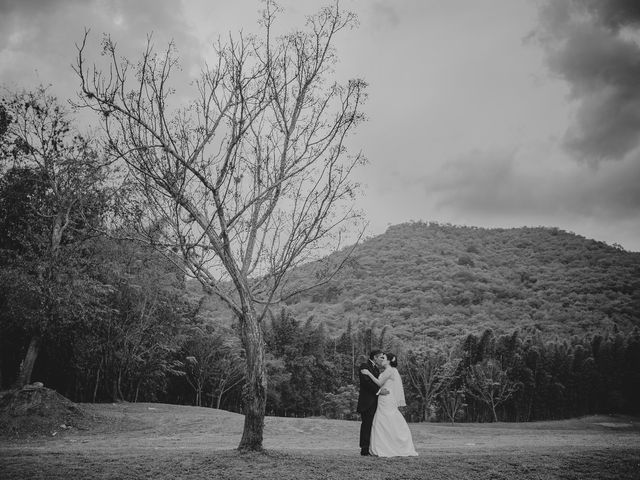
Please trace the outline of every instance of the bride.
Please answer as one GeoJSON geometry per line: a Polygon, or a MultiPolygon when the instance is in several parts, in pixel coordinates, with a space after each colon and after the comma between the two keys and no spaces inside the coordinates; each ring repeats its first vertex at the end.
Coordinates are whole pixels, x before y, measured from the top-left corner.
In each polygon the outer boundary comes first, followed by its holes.
{"type": "Polygon", "coordinates": [[[406,456],[417,456],[413,443],[410,430],[403,416],[397,407],[406,405],[401,378],[397,370],[397,361],[396,356],[390,353],[381,360],[381,366],[384,370],[377,379],[369,370],[360,370],[363,374],[368,375],[378,386],[388,388],[390,395],[379,395],[378,404],[372,426],[370,448],[371,454],[381,457],[406,456]]]}

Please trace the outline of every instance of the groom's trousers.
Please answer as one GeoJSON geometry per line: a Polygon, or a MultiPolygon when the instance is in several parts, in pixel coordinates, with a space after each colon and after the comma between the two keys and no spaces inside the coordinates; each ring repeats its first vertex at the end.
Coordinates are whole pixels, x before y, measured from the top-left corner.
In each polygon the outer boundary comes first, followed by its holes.
{"type": "Polygon", "coordinates": [[[373,420],[376,412],[377,406],[377,402],[374,402],[372,406],[368,409],[361,412],[361,416],[362,420],[360,432],[360,449],[368,449],[370,445],[370,440],[373,420]]]}

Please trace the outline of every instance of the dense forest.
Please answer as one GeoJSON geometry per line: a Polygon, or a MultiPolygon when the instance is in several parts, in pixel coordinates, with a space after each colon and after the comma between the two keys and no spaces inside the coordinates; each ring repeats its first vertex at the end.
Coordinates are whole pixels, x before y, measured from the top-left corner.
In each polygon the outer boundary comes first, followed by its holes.
{"type": "MultiPolygon", "coordinates": [[[[268,384],[268,414],[354,419],[357,396],[357,366],[373,347],[397,353],[407,393],[406,417],[414,421],[529,421],[598,413],[638,413],[640,401],[640,255],[554,228],[488,229],[420,222],[393,226],[383,235],[367,239],[352,251],[345,250],[322,260],[329,267],[344,264],[333,280],[274,306],[262,325],[267,350],[268,384]]],[[[214,407],[243,412],[244,356],[236,324],[229,311],[185,275],[173,251],[131,241],[127,227],[138,220],[126,194],[113,188],[116,175],[92,139],[79,135],[60,105],[41,91],[0,104],[0,387],[4,389],[38,380],[73,400],[82,402],[153,401],[214,407]],[[10,109],[48,134],[37,147],[57,158],[64,151],[64,162],[28,162],[36,148],[7,134],[10,109]]],[[[288,281],[304,284],[317,265],[302,266],[289,274],[288,281]]]]}
{"type": "Polygon", "coordinates": [[[386,328],[379,330],[355,330],[349,325],[346,331],[337,338],[327,337],[322,325],[314,328],[310,322],[300,323],[284,310],[273,320],[267,336],[269,350],[273,356],[274,383],[270,388],[269,404],[274,414],[324,415],[334,418],[357,418],[355,407],[357,400],[357,372],[351,367],[364,359],[364,353],[375,347],[399,354],[399,370],[402,375],[407,398],[406,416],[412,421],[529,421],[564,418],[601,412],[612,413],[637,413],[640,400],[640,331],[637,327],[629,336],[616,331],[605,335],[582,335],[563,340],[545,340],[539,332],[524,335],[517,330],[510,333],[496,334],[490,330],[470,334],[450,343],[438,342],[408,348],[386,328]]]}
{"type": "Polygon", "coordinates": [[[289,306],[301,319],[312,315],[317,321],[323,321],[332,332],[342,330],[346,321],[363,325],[391,326],[397,336],[407,342],[446,339],[489,328],[497,332],[507,332],[514,328],[532,332],[539,331],[546,338],[562,337],[607,331],[616,326],[625,332],[640,324],[640,253],[626,252],[617,245],[612,246],[555,228],[490,229],[417,222],[389,227],[385,234],[366,240],[356,250],[332,283],[293,300],[289,306]]]}
{"type": "MultiPolygon", "coordinates": [[[[625,251],[617,245],[612,246],[555,228],[529,227],[506,229],[491,229],[426,222],[417,222],[391,226],[384,234],[365,240],[352,252],[347,249],[326,259],[327,264],[338,265],[350,253],[343,266],[331,282],[290,299],[287,306],[298,319],[313,318],[315,323],[323,323],[330,334],[338,336],[349,322],[360,328],[391,328],[397,337],[410,344],[457,338],[471,331],[493,330],[497,332],[508,332],[515,328],[528,332],[539,332],[545,339],[611,331],[614,327],[627,332],[640,325],[640,253],[625,251]]],[[[222,303],[210,299],[202,307],[218,318],[231,318],[222,303]]],[[[304,282],[314,269],[302,267],[292,274],[294,281],[304,282]]],[[[191,282],[188,286],[196,295],[200,288],[191,282]]]]}

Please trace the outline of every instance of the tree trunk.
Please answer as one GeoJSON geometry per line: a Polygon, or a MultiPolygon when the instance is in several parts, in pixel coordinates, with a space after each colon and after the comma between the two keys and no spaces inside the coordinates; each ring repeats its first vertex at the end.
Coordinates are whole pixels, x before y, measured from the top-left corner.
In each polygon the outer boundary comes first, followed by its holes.
{"type": "Polygon", "coordinates": [[[20,389],[31,382],[31,378],[34,366],[39,353],[41,339],[39,335],[34,335],[31,339],[26,355],[20,367],[18,378],[15,385],[20,389]]]}
{"type": "Polygon", "coordinates": [[[96,374],[95,386],[94,387],[93,393],[93,397],[92,399],[93,403],[96,403],[97,394],[99,386],[100,379],[102,366],[102,359],[101,362],[96,374]]]}
{"type": "Polygon", "coordinates": [[[98,365],[98,370],[96,373],[96,383],[93,389],[93,403],[96,403],[96,398],[98,398],[98,389],[100,386],[100,375],[102,372],[102,367],[104,364],[104,357],[100,357],[100,365],[98,365]]]}
{"type": "Polygon", "coordinates": [[[351,345],[352,349],[352,359],[351,366],[352,366],[351,370],[352,378],[352,382],[355,382],[355,370],[356,366],[355,359],[355,345],[352,336],[350,336],[351,345]]]}
{"type": "Polygon", "coordinates": [[[117,393],[117,378],[114,378],[113,380],[112,393],[112,402],[115,403],[119,401],[117,393]]]}
{"type": "Polygon", "coordinates": [[[245,418],[242,438],[237,450],[246,451],[261,451],[263,442],[264,419],[266,407],[266,390],[267,386],[265,360],[264,343],[262,332],[254,311],[246,311],[241,319],[241,337],[246,356],[246,382],[243,394],[243,403],[245,418]]]}
{"type": "Polygon", "coordinates": [[[125,399],[121,390],[121,384],[122,370],[119,370],[116,378],[114,378],[113,385],[113,402],[115,403],[126,400],[125,399]]]}
{"type": "Polygon", "coordinates": [[[136,385],[135,394],[133,403],[137,403],[138,402],[138,398],[141,381],[142,380],[139,380],[136,385]]]}

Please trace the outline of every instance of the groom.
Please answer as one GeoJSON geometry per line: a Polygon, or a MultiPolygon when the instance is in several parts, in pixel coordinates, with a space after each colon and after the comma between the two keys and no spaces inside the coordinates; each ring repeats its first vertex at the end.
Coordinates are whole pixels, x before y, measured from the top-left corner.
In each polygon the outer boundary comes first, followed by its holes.
{"type": "MultiPolygon", "coordinates": [[[[369,376],[359,373],[360,389],[357,407],[357,412],[361,414],[362,422],[360,432],[360,443],[361,455],[365,456],[370,455],[369,451],[370,439],[373,421],[377,407],[378,401],[378,395],[385,395],[389,393],[387,389],[378,387],[369,376]]],[[[369,360],[359,366],[358,371],[368,370],[377,378],[380,373],[378,368],[384,358],[384,353],[379,350],[371,350],[369,360]]]]}

